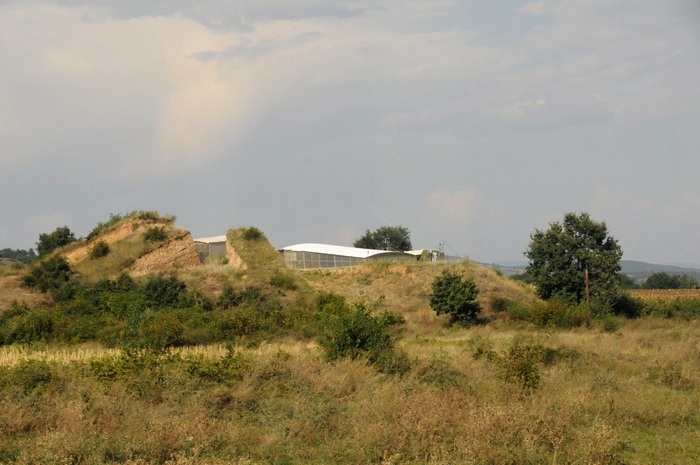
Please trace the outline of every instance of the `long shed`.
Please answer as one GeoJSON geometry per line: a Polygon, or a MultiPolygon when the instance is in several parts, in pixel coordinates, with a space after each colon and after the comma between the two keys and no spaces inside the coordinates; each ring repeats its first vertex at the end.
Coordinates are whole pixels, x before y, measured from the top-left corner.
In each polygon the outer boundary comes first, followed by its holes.
{"type": "Polygon", "coordinates": [[[368,249],[315,243],[307,243],[288,246],[279,250],[288,266],[292,268],[301,270],[350,267],[369,262],[380,261],[416,260],[416,258],[408,253],[392,251],[368,249]]]}

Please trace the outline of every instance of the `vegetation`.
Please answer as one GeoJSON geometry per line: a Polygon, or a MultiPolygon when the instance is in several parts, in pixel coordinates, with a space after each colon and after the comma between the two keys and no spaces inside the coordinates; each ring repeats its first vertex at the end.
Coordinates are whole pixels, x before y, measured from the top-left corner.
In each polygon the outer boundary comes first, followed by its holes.
{"type": "Polygon", "coordinates": [[[59,227],[51,233],[43,233],[39,235],[39,240],[36,244],[39,257],[44,257],[59,248],[69,244],[70,243],[76,241],[74,234],[66,225],[62,227],[59,227]]]}
{"type": "Polygon", "coordinates": [[[637,290],[623,295],[612,305],[613,315],[600,315],[589,328],[569,330],[586,322],[582,303],[538,299],[530,285],[508,279],[474,263],[376,263],[349,269],[300,273],[286,268],[279,254],[263,239],[245,240],[245,229],[229,230],[228,239],[243,264],[239,267],[206,267],[135,277],[123,273],[100,278],[94,267],[109,263],[110,271],[129,256],[125,248],[157,247],[143,242],[143,227],[125,239],[110,244],[110,254],[70,265],[59,255],[50,255],[27,270],[4,270],[0,277],[0,297],[20,296],[19,280],[54,297],[31,305],[16,301],[0,310],[0,463],[160,463],[164,464],[345,463],[475,463],[586,463],[593,464],[654,463],[694,464],[700,453],[700,360],[697,356],[700,330],[700,290],[637,290]],[[484,324],[446,327],[430,304],[434,294],[443,295],[446,308],[459,308],[465,294],[471,294],[467,314],[484,324]]]}
{"type": "Polygon", "coordinates": [[[407,251],[412,249],[409,229],[403,226],[383,226],[372,232],[368,229],[363,236],[355,240],[354,247],[380,250],[401,251],[407,251]]]}
{"type": "Polygon", "coordinates": [[[357,359],[365,356],[369,364],[377,366],[380,371],[387,373],[405,373],[410,367],[405,355],[394,351],[395,338],[389,331],[391,327],[402,324],[405,320],[396,314],[389,312],[373,315],[373,310],[379,306],[381,302],[371,306],[359,301],[352,307],[348,305],[343,297],[331,294],[319,296],[318,307],[327,329],[326,333],[319,342],[328,360],[336,360],[344,358],[357,359]]]}
{"type": "Polygon", "coordinates": [[[19,249],[15,250],[8,248],[0,250],[0,258],[4,258],[17,261],[26,264],[30,264],[37,259],[37,256],[33,249],[25,250],[19,249]]]}
{"type": "Polygon", "coordinates": [[[249,227],[244,230],[243,235],[243,239],[247,241],[256,241],[261,240],[264,236],[264,235],[261,230],[255,227],[249,227]]]}
{"type": "Polygon", "coordinates": [[[168,238],[168,234],[164,227],[152,227],[147,229],[144,235],[144,240],[147,242],[151,242],[155,243],[164,241],[168,238]]]}
{"type": "Polygon", "coordinates": [[[590,283],[590,296],[593,301],[604,307],[610,306],[619,296],[619,275],[622,250],[616,240],[609,235],[605,223],[594,222],[588,214],[567,213],[562,223],[553,222],[547,231],[537,230],[531,235],[531,241],[525,254],[530,261],[527,268],[527,273],[535,282],[538,295],[544,299],[556,299],[575,304],[583,301],[586,296],[586,272],[590,283]]]}
{"type": "Polygon", "coordinates": [[[684,275],[670,275],[664,272],[655,273],[648,277],[642,285],[641,287],[645,289],[697,289],[699,286],[698,281],[691,277],[684,275]]]}
{"type": "Polygon", "coordinates": [[[90,251],[90,259],[97,259],[102,258],[108,255],[110,251],[109,245],[104,241],[100,240],[94,244],[90,251]]]}
{"type": "Polygon", "coordinates": [[[437,315],[449,315],[451,323],[470,324],[476,320],[477,315],[481,309],[481,305],[476,299],[478,294],[478,290],[474,281],[469,279],[465,279],[460,275],[455,272],[445,269],[440,276],[435,279],[432,284],[432,292],[430,296],[430,305],[437,315]]]}
{"type": "Polygon", "coordinates": [[[86,240],[90,241],[116,225],[125,219],[123,215],[117,214],[110,214],[109,220],[105,222],[99,222],[91,232],[86,236],[86,240]]]}

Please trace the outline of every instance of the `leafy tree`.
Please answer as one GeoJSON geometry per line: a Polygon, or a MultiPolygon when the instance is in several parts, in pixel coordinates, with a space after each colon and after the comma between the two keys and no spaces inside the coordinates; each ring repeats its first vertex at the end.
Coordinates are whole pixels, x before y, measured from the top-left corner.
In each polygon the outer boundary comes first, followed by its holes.
{"type": "Polygon", "coordinates": [[[30,264],[38,257],[32,248],[28,250],[23,250],[19,249],[15,250],[8,248],[0,250],[0,258],[5,258],[15,260],[26,264],[30,264]]]}
{"type": "Polygon", "coordinates": [[[409,229],[403,226],[382,226],[373,232],[366,230],[365,234],[354,241],[354,247],[380,250],[405,251],[412,249],[409,229]]]}
{"type": "Polygon", "coordinates": [[[588,269],[591,299],[602,305],[611,305],[619,295],[619,275],[622,250],[617,241],[609,235],[605,223],[593,221],[588,214],[567,213],[562,223],[557,222],[551,223],[549,229],[545,231],[536,229],[531,236],[531,241],[524,255],[530,260],[526,271],[533,279],[537,287],[538,295],[544,299],[554,298],[573,303],[581,303],[585,298],[585,274],[588,269]]]}
{"type": "Polygon", "coordinates": [[[73,271],[64,257],[60,255],[56,255],[41,262],[32,268],[28,275],[23,278],[23,286],[28,288],[37,289],[43,292],[52,292],[58,290],[71,280],[73,271]]]}
{"type": "Polygon", "coordinates": [[[36,244],[39,257],[43,257],[57,249],[66,245],[76,240],[74,233],[66,226],[58,227],[53,233],[43,233],[39,235],[39,240],[36,244]]]}
{"type": "Polygon", "coordinates": [[[468,324],[475,321],[477,315],[481,309],[481,305],[476,299],[479,290],[473,280],[464,278],[458,273],[448,270],[443,270],[442,274],[435,279],[432,284],[432,292],[430,296],[430,305],[437,315],[448,314],[452,323],[468,324]]]}
{"type": "Polygon", "coordinates": [[[646,289],[694,289],[698,287],[698,282],[694,279],[686,275],[670,275],[664,272],[661,272],[650,275],[641,286],[646,289]]]}

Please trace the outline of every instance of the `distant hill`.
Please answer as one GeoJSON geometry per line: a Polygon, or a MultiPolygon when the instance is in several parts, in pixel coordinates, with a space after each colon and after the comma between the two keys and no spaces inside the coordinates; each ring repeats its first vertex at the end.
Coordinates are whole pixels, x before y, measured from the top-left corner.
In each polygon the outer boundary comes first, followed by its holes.
{"type": "Polygon", "coordinates": [[[638,261],[626,260],[621,260],[622,272],[623,273],[631,277],[636,281],[642,281],[646,279],[654,273],[666,273],[670,275],[686,275],[700,281],[700,269],[690,268],[671,265],[661,265],[638,261]]]}
{"type": "MultiPolygon", "coordinates": [[[[637,282],[641,282],[645,280],[654,273],[659,273],[663,272],[672,275],[686,275],[700,281],[700,269],[673,265],[662,265],[630,260],[621,260],[622,273],[629,276],[637,282]]],[[[512,276],[525,272],[527,262],[504,262],[502,263],[485,264],[483,265],[499,271],[506,276],[512,276]]]]}

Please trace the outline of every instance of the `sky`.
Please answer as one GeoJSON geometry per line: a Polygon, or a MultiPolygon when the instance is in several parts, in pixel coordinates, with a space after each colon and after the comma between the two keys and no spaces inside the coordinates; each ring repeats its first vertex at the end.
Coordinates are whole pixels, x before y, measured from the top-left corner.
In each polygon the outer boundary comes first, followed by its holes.
{"type": "Polygon", "coordinates": [[[522,260],[532,232],[562,219],[567,212],[585,212],[605,224],[624,251],[623,259],[663,263],[700,263],[700,4],[695,0],[466,0],[462,1],[192,0],[0,0],[0,248],[34,248],[40,234],[65,225],[81,237],[112,214],[148,209],[177,216],[177,224],[198,237],[222,235],[231,227],[257,226],[277,248],[309,241],[349,246],[367,230],[387,225],[408,227],[415,248],[436,248],[444,242],[446,252],[484,262],[522,260]]]}

